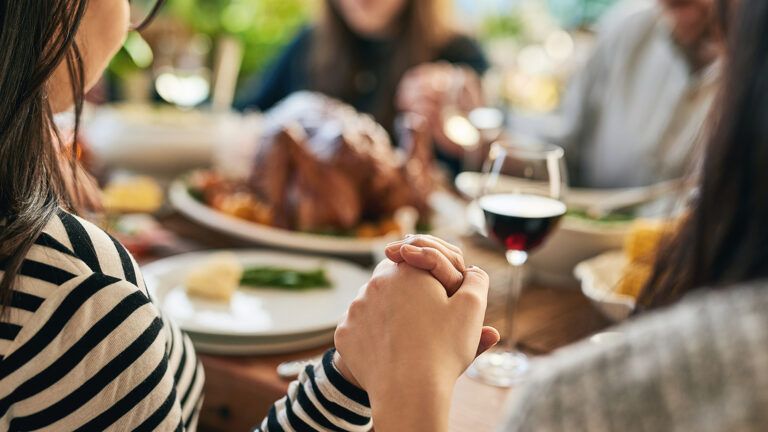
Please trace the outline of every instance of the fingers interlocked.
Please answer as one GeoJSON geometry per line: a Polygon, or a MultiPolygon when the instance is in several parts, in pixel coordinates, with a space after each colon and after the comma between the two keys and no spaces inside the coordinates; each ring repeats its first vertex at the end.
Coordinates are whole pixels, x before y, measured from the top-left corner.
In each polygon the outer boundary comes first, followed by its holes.
{"type": "Polygon", "coordinates": [[[397,242],[392,243],[386,247],[385,254],[390,260],[396,263],[406,263],[416,268],[430,272],[445,288],[450,297],[462,286],[466,269],[462,252],[458,247],[436,237],[428,235],[414,235],[397,242]]]}

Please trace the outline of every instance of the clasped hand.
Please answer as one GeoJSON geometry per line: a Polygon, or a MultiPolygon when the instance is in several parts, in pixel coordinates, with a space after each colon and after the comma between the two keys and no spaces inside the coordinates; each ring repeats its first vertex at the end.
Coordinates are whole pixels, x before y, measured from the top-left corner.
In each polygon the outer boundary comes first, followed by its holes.
{"type": "MultiPolygon", "coordinates": [[[[438,423],[445,420],[454,383],[476,356],[497,343],[500,336],[495,329],[483,326],[489,283],[488,274],[476,267],[465,267],[461,249],[435,237],[418,235],[389,245],[386,250],[387,260],[378,265],[370,282],[362,288],[335,333],[337,352],[336,365],[348,379],[368,392],[372,403],[377,430],[387,430],[386,423],[393,420],[385,412],[399,412],[397,422],[407,422],[408,401],[417,404],[422,418],[425,409],[435,414],[433,420],[438,423]]],[[[422,430],[443,430],[439,425],[421,423],[422,430]]],[[[392,425],[392,430],[409,430],[413,424],[392,425]]]]}

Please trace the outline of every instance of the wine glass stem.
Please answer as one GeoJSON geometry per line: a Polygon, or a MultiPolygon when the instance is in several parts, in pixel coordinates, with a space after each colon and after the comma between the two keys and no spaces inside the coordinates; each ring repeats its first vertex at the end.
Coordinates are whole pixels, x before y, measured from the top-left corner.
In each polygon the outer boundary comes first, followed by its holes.
{"type": "Polygon", "coordinates": [[[527,260],[528,256],[527,252],[511,250],[506,252],[506,257],[512,268],[512,274],[510,286],[507,292],[506,313],[506,339],[503,347],[508,351],[516,351],[517,341],[515,335],[515,326],[518,302],[522,291],[523,286],[524,266],[527,260]]]}

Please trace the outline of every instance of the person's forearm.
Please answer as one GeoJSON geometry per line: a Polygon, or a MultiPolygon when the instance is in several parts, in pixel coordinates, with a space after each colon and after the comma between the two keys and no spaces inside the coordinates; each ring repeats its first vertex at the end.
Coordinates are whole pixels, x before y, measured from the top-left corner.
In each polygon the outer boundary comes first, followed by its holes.
{"type": "Polygon", "coordinates": [[[410,431],[429,432],[445,432],[448,428],[448,418],[454,383],[438,379],[426,379],[422,382],[414,382],[401,385],[394,385],[389,389],[371,394],[371,401],[374,427],[377,432],[406,432],[410,431]]]}

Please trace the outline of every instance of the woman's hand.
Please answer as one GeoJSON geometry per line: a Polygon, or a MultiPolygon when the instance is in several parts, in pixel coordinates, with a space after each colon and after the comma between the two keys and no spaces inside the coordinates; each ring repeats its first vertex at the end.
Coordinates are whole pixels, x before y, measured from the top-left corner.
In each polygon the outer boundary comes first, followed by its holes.
{"type": "MultiPolygon", "coordinates": [[[[460,287],[463,282],[466,268],[462,250],[456,246],[440,238],[429,235],[409,235],[405,239],[391,243],[385,248],[386,257],[395,263],[406,263],[415,268],[427,271],[443,285],[449,297],[453,295],[460,287]]],[[[481,330],[480,340],[476,354],[479,355],[496,345],[500,339],[499,331],[489,326],[484,326],[481,330]]],[[[337,351],[334,362],[342,375],[352,384],[361,387],[337,351]]]]}
{"type": "MultiPolygon", "coordinates": [[[[406,236],[405,239],[391,243],[385,249],[386,257],[396,263],[406,263],[413,267],[430,272],[444,287],[449,297],[457,291],[463,282],[464,272],[466,268],[462,250],[456,246],[435,236],[421,234],[406,236]]],[[[481,335],[477,353],[479,355],[496,345],[500,339],[498,330],[489,326],[484,326],[481,331],[481,335]]]]}
{"type": "Polygon", "coordinates": [[[482,105],[482,93],[480,79],[474,71],[466,67],[456,66],[446,62],[420,64],[406,72],[399,85],[396,97],[396,106],[399,111],[416,113],[426,118],[437,143],[443,150],[452,155],[459,157],[463,154],[463,148],[446,137],[443,128],[443,108],[450,105],[454,105],[461,110],[468,112],[477,107],[482,105]]]}
{"type": "Polygon", "coordinates": [[[454,295],[463,282],[463,274],[466,269],[463,254],[460,248],[435,236],[419,234],[421,235],[408,235],[402,240],[388,244],[385,249],[385,254],[387,258],[396,263],[404,262],[416,268],[430,272],[446,289],[448,296],[454,295]]]}
{"type": "MultiPolygon", "coordinates": [[[[430,235],[418,234],[420,235],[408,235],[404,239],[388,244],[385,249],[385,254],[387,258],[396,263],[406,263],[415,268],[427,271],[443,285],[449,297],[457,291],[463,282],[464,272],[466,268],[462,250],[458,247],[440,238],[430,235]]],[[[489,326],[484,326],[481,331],[481,335],[477,353],[479,355],[496,345],[500,339],[498,330],[489,326]]],[[[345,378],[356,386],[360,385],[343,362],[338,352],[335,357],[337,367],[345,378]]]]}
{"type": "Polygon", "coordinates": [[[471,362],[477,353],[487,298],[488,276],[477,267],[464,270],[462,286],[450,298],[444,287],[430,274],[406,264],[386,261],[377,267],[373,277],[350,307],[347,315],[336,331],[335,341],[345,367],[369,393],[373,406],[377,430],[444,430],[454,382],[471,362]]]}
{"type": "Polygon", "coordinates": [[[447,101],[451,87],[451,77],[454,67],[447,63],[427,63],[415,67],[407,71],[399,84],[396,99],[396,104],[399,111],[417,113],[426,118],[432,125],[440,120],[442,107],[447,101]]]}

